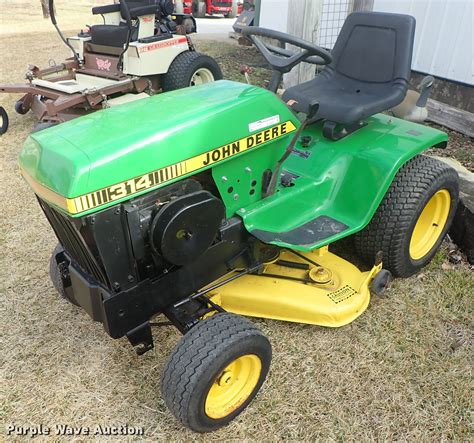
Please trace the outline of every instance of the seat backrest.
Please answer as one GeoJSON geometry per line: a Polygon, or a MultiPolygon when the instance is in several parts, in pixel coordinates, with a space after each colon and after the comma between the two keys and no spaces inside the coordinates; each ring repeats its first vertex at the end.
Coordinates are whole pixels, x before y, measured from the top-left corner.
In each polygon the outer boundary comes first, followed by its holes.
{"type": "Polygon", "coordinates": [[[415,20],[412,16],[400,14],[373,12],[354,12],[348,16],[341,30],[332,52],[333,61],[329,66],[338,73],[357,81],[376,83],[386,83],[401,79],[408,81],[410,76],[415,27],[415,20]]]}
{"type": "Polygon", "coordinates": [[[120,0],[120,4],[121,14],[122,17],[125,21],[127,15],[125,11],[127,7],[129,11],[134,8],[140,7],[149,6],[154,4],[154,2],[149,0],[120,0]]]}

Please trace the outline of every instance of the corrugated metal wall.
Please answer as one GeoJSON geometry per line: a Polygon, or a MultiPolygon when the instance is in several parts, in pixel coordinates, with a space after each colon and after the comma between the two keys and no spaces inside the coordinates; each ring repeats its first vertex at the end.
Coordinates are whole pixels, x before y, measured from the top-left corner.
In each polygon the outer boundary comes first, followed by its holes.
{"type": "Polygon", "coordinates": [[[464,83],[474,86],[474,0],[374,0],[374,11],[405,13],[413,15],[417,21],[412,68],[413,70],[464,83]]]}

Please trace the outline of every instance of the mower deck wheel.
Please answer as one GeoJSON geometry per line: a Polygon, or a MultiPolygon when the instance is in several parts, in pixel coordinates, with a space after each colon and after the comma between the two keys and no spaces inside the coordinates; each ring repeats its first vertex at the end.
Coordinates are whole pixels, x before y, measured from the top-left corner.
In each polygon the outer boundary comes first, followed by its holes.
{"type": "Polygon", "coordinates": [[[382,251],[384,268],[390,270],[395,277],[407,277],[414,274],[430,262],[443,240],[452,222],[456,209],[459,191],[458,179],[456,171],[444,163],[430,157],[419,155],[410,160],[400,169],[371,221],[367,227],[355,235],[355,244],[359,254],[366,262],[372,263],[378,251],[382,251]]]}
{"type": "Polygon", "coordinates": [[[178,420],[196,432],[209,432],[224,426],[242,412],[256,395],[263,383],[269,370],[271,355],[271,346],[267,338],[247,319],[238,315],[226,312],[216,314],[201,321],[181,338],[165,366],[161,382],[161,387],[165,403],[178,420]]]}
{"type": "Polygon", "coordinates": [[[371,293],[378,296],[382,296],[390,286],[392,280],[392,276],[391,272],[383,268],[374,278],[370,284],[369,288],[371,293]]]}
{"type": "Polygon", "coordinates": [[[177,56],[171,64],[167,73],[163,75],[162,82],[162,87],[163,91],[170,91],[187,87],[211,82],[222,79],[223,77],[220,67],[211,57],[197,52],[190,51],[186,51],[177,56]]]}
{"type": "Polygon", "coordinates": [[[9,120],[8,115],[6,111],[3,107],[0,106],[0,135],[2,135],[6,133],[8,129],[9,124],[9,120]]]}
{"type": "Polygon", "coordinates": [[[79,306],[79,305],[72,295],[70,297],[64,287],[63,281],[61,277],[61,272],[58,264],[56,260],[56,255],[64,251],[63,247],[59,243],[53,251],[50,260],[50,265],[49,270],[50,278],[56,291],[65,299],[74,305],[79,306]]]}
{"type": "Polygon", "coordinates": [[[18,100],[17,102],[16,100],[14,107],[16,112],[21,115],[28,113],[29,109],[30,108],[24,108],[23,106],[23,102],[22,100],[18,100]]]}

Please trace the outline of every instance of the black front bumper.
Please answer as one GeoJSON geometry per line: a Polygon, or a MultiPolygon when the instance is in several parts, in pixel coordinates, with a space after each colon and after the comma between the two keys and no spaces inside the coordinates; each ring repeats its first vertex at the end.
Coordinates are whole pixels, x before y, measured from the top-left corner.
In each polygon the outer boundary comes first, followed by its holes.
{"type": "Polygon", "coordinates": [[[65,251],[63,257],[57,256],[57,262],[66,261],[69,275],[64,279],[65,289],[90,316],[93,320],[101,322],[106,332],[113,338],[119,338],[125,336],[138,327],[149,322],[152,317],[160,313],[166,313],[173,305],[189,296],[234,269],[238,268],[242,269],[254,264],[254,254],[249,244],[245,241],[241,221],[237,219],[231,219],[221,233],[220,241],[214,244],[201,256],[199,260],[153,279],[145,279],[126,289],[113,292],[96,281],[91,275],[87,273],[65,251]]]}

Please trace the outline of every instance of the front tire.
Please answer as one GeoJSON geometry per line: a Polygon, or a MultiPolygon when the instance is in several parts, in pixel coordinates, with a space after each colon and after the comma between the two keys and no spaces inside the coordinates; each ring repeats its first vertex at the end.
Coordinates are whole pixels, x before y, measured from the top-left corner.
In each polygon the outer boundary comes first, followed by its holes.
{"type": "Polygon", "coordinates": [[[439,160],[420,155],[413,158],[400,169],[371,221],[367,227],[355,235],[355,246],[360,256],[369,264],[373,264],[376,255],[379,251],[383,251],[383,264],[395,277],[408,277],[417,272],[431,261],[449,229],[455,214],[459,193],[458,176],[455,170],[439,160]]]}
{"type": "Polygon", "coordinates": [[[175,90],[191,86],[212,82],[223,78],[222,72],[219,66],[215,60],[208,56],[197,52],[187,51],[178,55],[171,64],[167,73],[163,75],[162,82],[162,88],[164,92],[175,90]]]}
{"type": "Polygon", "coordinates": [[[249,320],[231,313],[218,313],[200,322],[181,338],[165,366],[161,383],[162,392],[166,405],[180,422],[197,432],[209,432],[224,426],[242,412],[256,395],[265,380],[271,362],[271,346],[268,340],[249,320]]]}
{"type": "Polygon", "coordinates": [[[236,18],[238,14],[238,8],[237,4],[233,2],[232,9],[226,14],[223,15],[227,18],[236,18]]]}

